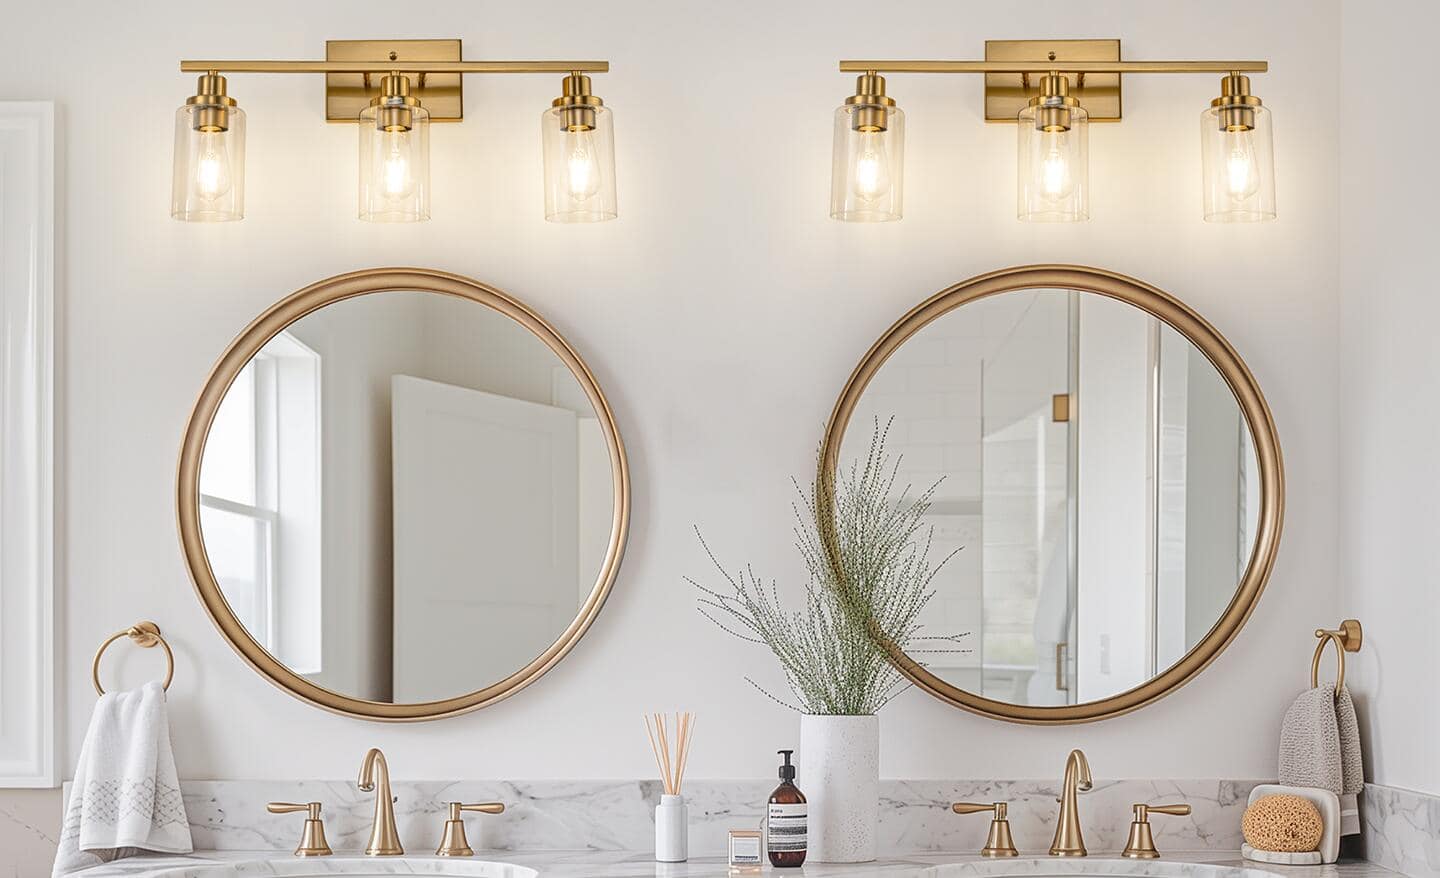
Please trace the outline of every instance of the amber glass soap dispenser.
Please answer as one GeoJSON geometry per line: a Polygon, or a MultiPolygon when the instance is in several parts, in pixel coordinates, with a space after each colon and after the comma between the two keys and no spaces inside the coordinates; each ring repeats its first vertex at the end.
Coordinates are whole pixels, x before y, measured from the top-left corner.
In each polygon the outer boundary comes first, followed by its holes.
{"type": "Polygon", "coordinates": [[[785,758],[779,769],[780,782],[768,799],[766,845],[770,862],[776,867],[799,867],[805,862],[807,848],[807,819],[808,815],[806,798],[794,783],[796,769],[791,763],[792,750],[781,750],[777,752],[785,758]]]}

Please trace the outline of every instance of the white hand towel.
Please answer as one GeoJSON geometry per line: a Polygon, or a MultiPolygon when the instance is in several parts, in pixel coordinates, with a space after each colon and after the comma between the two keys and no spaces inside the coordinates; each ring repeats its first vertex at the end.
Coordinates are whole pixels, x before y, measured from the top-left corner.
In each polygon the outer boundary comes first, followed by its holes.
{"type": "Polygon", "coordinates": [[[1363,761],[1358,722],[1352,698],[1346,687],[1342,688],[1335,701],[1343,780],[1340,798],[1341,806],[1341,835],[1359,834],[1362,830],[1359,811],[1358,796],[1364,788],[1363,761]]]}
{"type": "Polygon", "coordinates": [[[89,866],[142,852],[191,853],[193,846],[173,757],[163,687],[152,681],[138,690],[103,694],[96,704],[75,771],[53,871],[55,878],[89,866]]]}
{"type": "Polygon", "coordinates": [[[1300,695],[1286,712],[1282,726],[1279,751],[1279,782],[1284,785],[1326,789],[1338,796],[1345,791],[1339,734],[1333,686],[1312,687],[1300,695]]]}

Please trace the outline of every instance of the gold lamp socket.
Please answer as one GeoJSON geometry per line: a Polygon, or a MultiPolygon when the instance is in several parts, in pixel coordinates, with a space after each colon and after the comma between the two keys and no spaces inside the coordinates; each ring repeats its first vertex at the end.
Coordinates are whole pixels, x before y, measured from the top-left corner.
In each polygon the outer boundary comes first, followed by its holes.
{"type": "Polygon", "coordinates": [[[1079,101],[1069,94],[1069,84],[1068,77],[1053,72],[1041,78],[1040,94],[1030,100],[1029,105],[1035,109],[1035,124],[1036,130],[1048,132],[1059,132],[1068,131],[1071,126],[1071,110],[1079,105],[1079,101]]]}
{"type": "Polygon", "coordinates": [[[577,71],[566,76],[562,81],[562,96],[552,100],[552,107],[564,109],[561,115],[563,128],[570,131],[587,131],[595,128],[596,118],[596,107],[603,106],[603,101],[591,93],[591,78],[577,71]]]}
{"type": "Polygon", "coordinates": [[[1221,96],[1211,101],[1211,106],[1218,109],[1219,123],[1221,130],[1230,131],[1247,131],[1253,129],[1255,124],[1255,108],[1263,105],[1262,101],[1250,93],[1250,81],[1248,76],[1236,73],[1232,73],[1222,78],[1221,87],[1221,96]]]}
{"type": "Polygon", "coordinates": [[[895,101],[886,95],[885,78],[872,70],[857,77],[855,94],[846,98],[845,104],[856,107],[851,116],[851,126],[853,130],[867,132],[882,132],[888,129],[888,109],[895,106],[895,101]]]}
{"type": "Polygon", "coordinates": [[[236,106],[236,101],[226,94],[227,87],[226,78],[213,70],[198,77],[196,94],[186,99],[186,104],[197,107],[193,120],[193,130],[213,133],[227,131],[229,127],[229,108],[236,106]]]}
{"type": "Polygon", "coordinates": [[[371,100],[371,106],[376,108],[376,126],[378,130],[397,132],[410,131],[413,125],[413,109],[421,106],[420,101],[412,95],[409,78],[398,73],[391,73],[382,78],[382,94],[371,100]]]}

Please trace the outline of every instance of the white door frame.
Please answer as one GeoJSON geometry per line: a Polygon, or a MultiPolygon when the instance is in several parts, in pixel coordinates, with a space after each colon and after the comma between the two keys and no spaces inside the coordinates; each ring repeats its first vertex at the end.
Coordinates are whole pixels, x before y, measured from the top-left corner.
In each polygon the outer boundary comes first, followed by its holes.
{"type": "Polygon", "coordinates": [[[57,786],[54,595],[53,490],[54,109],[51,102],[0,102],[0,425],[0,634],[0,762],[0,788],[57,786]]]}

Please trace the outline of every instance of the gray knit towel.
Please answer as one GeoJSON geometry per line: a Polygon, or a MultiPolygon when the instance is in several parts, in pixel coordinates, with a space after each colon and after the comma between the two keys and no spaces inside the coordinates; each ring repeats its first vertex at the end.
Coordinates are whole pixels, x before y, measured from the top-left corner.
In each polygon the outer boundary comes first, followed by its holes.
{"type": "Polygon", "coordinates": [[[1341,756],[1343,783],[1340,799],[1341,805],[1341,835],[1353,835],[1361,832],[1358,797],[1364,786],[1363,763],[1358,723],[1353,701],[1347,688],[1342,688],[1335,701],[1341,756]]]}
{"type": "Polygon", "coordinates": [[[1341,835],[1349,835],[1361,832],[1357,795],[1363,788],[1363,767],[1358,726],[1352,699],[1347,689],[1342,688],[1337,697],[1333,684],[1310,688],[1299,696],[1287,711],[1282,725],[1279,755],[1279,778],[1281,784],[1325,789],[1338,795],[1341,801],[1341,835]]]}
{"type": "Polygon", "coordinates": [[[1313,687],[1300,694],[1287,711],[1282,724],[1279,752],[1279,783],[1286,785],[1326,789],[1338,796],[1344,792],[1344,776],[1334,691],[1333,686],[1313,687]]]}

